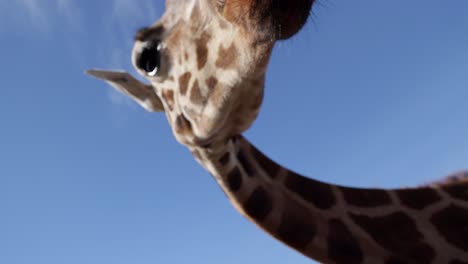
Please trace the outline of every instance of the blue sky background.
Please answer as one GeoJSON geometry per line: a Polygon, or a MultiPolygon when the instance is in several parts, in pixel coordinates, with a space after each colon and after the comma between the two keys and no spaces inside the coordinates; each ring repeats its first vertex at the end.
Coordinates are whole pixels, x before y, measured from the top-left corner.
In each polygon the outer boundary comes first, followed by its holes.
{"type": "MultiPolygon", "coordinates": [[[[76,1],[68,0],[0,0],[0,70],[3,83],[0,98],[0,263],[17,264],[150,263],[311,263],[266,235],[235,212],[210,176],[192,159],[189,152],[175,141],[163,114],[147,113],[103,83],[83,75],[85,69],[94,67],[132,70],[129,59],[134,31],[153,22],[163,11],[162,1],[137,0],[76,1]]],[[[407,186],[429,181],[468,167],[468,108],[468,0],[452,0],[374,1],[324,0],[314,10],[313,19],[298,36],[277,46],[270,65],[264,106],[258,121],[247,134],[249,139],[280,163],[306,175],[330,182],[355,186],[376,187],[407,186]]]]}

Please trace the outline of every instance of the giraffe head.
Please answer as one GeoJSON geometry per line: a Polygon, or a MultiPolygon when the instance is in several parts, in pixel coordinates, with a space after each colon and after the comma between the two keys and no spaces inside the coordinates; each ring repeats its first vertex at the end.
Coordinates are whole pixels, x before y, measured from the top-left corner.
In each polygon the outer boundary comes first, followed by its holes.
{"type": "MultiPolygon", "coordinates": [[[[131,60],[137,71],[151,83],[154,98],[139,98],[138,102],[151,110],[148,105],[157,105],[166,113],[176,138],[184,144],[206,144],[214,140],[239,134],[246,130],[256,118],[262,101],[266,69],[275,41],[289,38],[301,29],[307,19],[314,0],[291,0],[287,1],[271,0],[167,0],[165,14],[152,25],[137,32],[131,60]]],[[[145,89],[143,94],[151,96],[145,89]]],[[[125,88],[126,94],[131,89],[125,88]]]]}

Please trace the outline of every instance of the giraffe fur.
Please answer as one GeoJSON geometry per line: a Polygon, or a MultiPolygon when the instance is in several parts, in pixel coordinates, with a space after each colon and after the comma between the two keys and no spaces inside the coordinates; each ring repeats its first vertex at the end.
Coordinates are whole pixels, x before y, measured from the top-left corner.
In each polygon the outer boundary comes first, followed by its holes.
{"type": "Polygon", "coordinates": [[[294,0],[288,1],[264,0],[166,0],[166,13],[154,24],[137,32],[131,60],[138,72],[151,83],[146,85],[125,72],[92,70],[88,73],[107,82],[133,99],[147,110],[165,113],[176,139],[188,148],[198,162],[213,176],[236,210],[264,231],[293,249],[310,258],[325,263],[382,263],[389,264],[442,263],[459,264],[468,263],[468,172],[461,172],[442,181],[412,188],[386,189],[353,188],[319,181],[301,175],[280,165],[266,156],[242,135],[257,118],[262,103],[268,62],[276,42],[292,37],[303,27],[315,0],[294,0]]]}

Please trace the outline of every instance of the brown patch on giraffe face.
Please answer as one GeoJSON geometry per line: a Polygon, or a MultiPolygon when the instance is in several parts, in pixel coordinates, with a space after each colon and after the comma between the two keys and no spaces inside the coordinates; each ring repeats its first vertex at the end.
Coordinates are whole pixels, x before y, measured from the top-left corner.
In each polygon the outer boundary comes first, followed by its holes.
{"type": "Polygon", "coordinates": [[[326,184],[306,178],[302,176],[291,171],[289,171],[285,181],[285,184],[288,189],[297,194],[302,198],[307,201],[311,203],[317,207],[321,209],[328,209],[335,205],[336,199],[334,195],[330,186],[326,184]]]}
{"type": "Polygon", "coordinates": [[[197,63],[198,69],[200,70],[206,65],[208,57],[208,51],[209,53],[208,46],[208,42],[210,41],[211,37],[208,33],[204,32],[195,42],[196,47],[197,63]]]}
{"type": "Polygon", "coordinates": [[[213,91],[216,87],[218,83],[218,79],[216,77],[212,76],[206,80],[206,84],[208,89],[210,90],[208,91],[213,91]]]}
{"type": "Polygon", "coordinates": [[[421,189],[405,189],[397,190],[396,193],[402,205],[414,209],[420,210],[424,208],[441,200],[440,196],[438,195],[436,191],[430,188],[423,188],[421,189]]]}
{"type": "Polygon", "coordinates": [[[258,164],[265,172],[267,176],[273,179],[276,178],[276,177],[281,169],[282,168],[278,164],[271,160],[257,149],[253,146],[251,146],[251,153],[258,164]]]}
{"type": "Polygon", "coordinates": [[[337,219],[331,219],[328,224],[329,232],[327,241],[328,247],[328,256],[334,263],[341,264],[355,264],[362,263],[363,259],[363,253],[360,247],[358,242],[345,224],[341,220],[337,219]]]}
{"type": "Polygon", "coordinates": [[[411,263],[431,263],[431,261],[435,256],[434,250],[424,242],[424,236],[419,232],[415,223],[409,216],[402,212],[396,212],[394,213],[380,217],[372,217],[356,214],[350,214],[351,219],[373,238],[380,245],[402,259],[411,263]]]}
{"type": "Polygon", "coordinates": [[[360,189],[341,187],[339,189],[343,195],[344,200],[350,205],[362,207],[374,207],[391,204],[391,199],[387,191],[374,189],[360,189]]]}
{"type": "Polygon", "coordinates": [[[218,58],[215,65],[220,68],[225,69],[229,69],[234,68],[237,64],[237,59],[239,56],[237,48],[234,43],[230,43],[232,44],[226,49],[221,45],[220,45],[218,53],[218,58]]]}
{"type": "Polygon", "coordinates": [[[240,171],[238,167],[235,167],[232,171],[228,173],[227,178],[227,185],[228,189],[232,192],[236,192],[237,191],[241,188],[242,184],[242,176],[240,171]]]}
{"type": "Polygon", "coordinates": [[[198,2],[197,2],[194,7],[191,14],[190,19],[190,21],[200,21],[202,16],[201,13],[201,12],[198,2]]]}
{"type": "Polygon", "coordinates": [[[192,103],[197,104],[203,104],[205,101],[204,97],[202,96],[198,80],[195,80],[195,81],[191,89],[190,95],[190,99],[192,103]]]}
{"type": "Polygon", "coordinates": [[[187,72],[183,74],[179,77],[179,90],[181,95],[185,95],[187,93],[189,82],[191,77],[191,73],[189,72],[187,72]]]}
{"type": "Polygon", "coordinates": [[[451,244],[465,251],[468,251],[468,209],[463,208],[456,205],[450,205],[450,206],[436,213],[431,217],[431,221],[437,229],[442,236],[451,244]]]}
{"type": "Polygon", "coordinates": [[[294,202],[289,203],[284,203],[289,205],[284,208],[282,215],[280,224],[277,232],[276,237],[292,247],[299,250],[303,250],[307,248],[308,244],[313,240],[317,233],[317,228],[314,217],[308,214],[308,209],[302,205],[294,202]]]}
{"type": "Polygon", "coordinates": [[[243,204],[243,208],[248,215],[254,219],[260,222],[264,220],[268,215],[271,211],[273,207],[273,200],[270,194],[261,186],[258,186],[253,192],[250,196],[248,200],[243,204]]]}
{"type": "MultiPolygon", "coordinates": [[[[185,37],[184,32],[181,30],[174,30],[174,28],[169,31],[171,33],[165,38],[164,42],[167,43],[169,48],[175,47],[179,47],[182,43],[185,37]]],[[[181,54],[177,52],[172,54],[181,54]]],[[[175,57],[174,58],[175,60],[175,57]]]]}
{"type": "Polygon", "coordinates": [[[446,192],[451,196],[454,198],[465,201],[468,201],[468,184],[466,183],[459,183],[461,184],[456,184],[445,187],[442,189],[446,192]]]}
{"type": "Polygon", "coordinates": [[[183,114],[181,114],[176,118],[175,123],[175,129],[176,133],[180,134],[184,134],[184,135],[193,133],[192,132],[192,129],[190,121],[187,120],[183,114]]]}
{"type": "Polygon", "coordinates": [[[246,173],[248,177],[253,177],[254,175],[254,169],[252,165],[248,159],[245,152],[244,151],[246,150],[240,149],[237,155],[238,160],[242,167],[246,173]]]}
{"type": "Polygon", "coordinates": [[[175,103],[174,98],[174,92],[172,90],[168,89],[167,89],[162,92],[162,96],[167,104],[168,107],[171,112],[174,108],[175,103]]]}

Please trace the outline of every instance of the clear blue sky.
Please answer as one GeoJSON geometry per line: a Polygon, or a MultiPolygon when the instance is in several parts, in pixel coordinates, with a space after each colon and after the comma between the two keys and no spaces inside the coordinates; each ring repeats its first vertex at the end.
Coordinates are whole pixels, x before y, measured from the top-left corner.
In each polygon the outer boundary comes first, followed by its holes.
{"type": "MultiPolygon", "coordinates": [[[[135,30],[151,23],[162,13],[162,1],[150,0],[77,1],[67,0],[0,1],[0,69],[2,80],[0,99],[0,264],[28,264],[229,263],[311,263],[306,259],[265,235],[236,212],[210,177],[192,158],[189,152],[175,141],[163,114],[149,114],[106,85],[83,74],[84,70],[91,67],[131,69],[129,57],[135,30]]],[[[269,69],[265,101],[261,116],[246,136],[277,161],[299,172],[325,181],[356,186],[388,187],[407,186],[429,181],[468,166],[468,0],[441,1],[425,0],[374,1],[324,0],[314,11],[313,19],[298,36],[277,46],[269,69]]]]}

